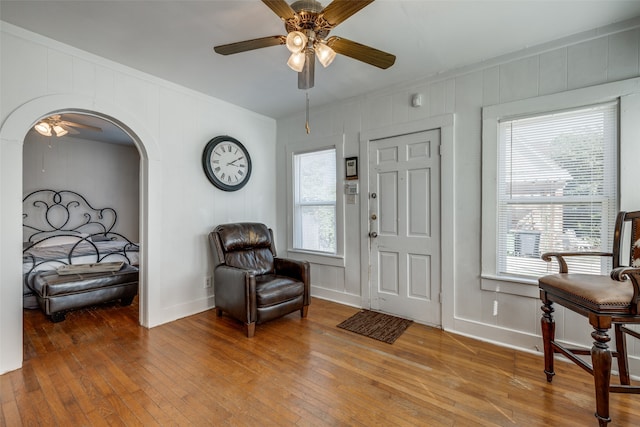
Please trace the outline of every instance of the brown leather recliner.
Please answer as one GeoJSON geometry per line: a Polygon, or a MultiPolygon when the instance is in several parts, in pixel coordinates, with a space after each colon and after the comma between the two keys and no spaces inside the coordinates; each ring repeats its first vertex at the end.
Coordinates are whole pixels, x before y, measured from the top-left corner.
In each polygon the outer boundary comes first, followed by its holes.
{"type": "Polygon", "coordinates": [[[310,284],[309,263],[276,257],[276,253],[272,230],[262,223],[234,223],[219,225],[209,235],[214,257],[214,288],[216,308],[216,313],[219,317],[224,312],[244,323],[247,337],[254,336],[256,323],[262,323],[288,314],[299,309],[302,317],[306,317],[310,300],[310,284]]]}

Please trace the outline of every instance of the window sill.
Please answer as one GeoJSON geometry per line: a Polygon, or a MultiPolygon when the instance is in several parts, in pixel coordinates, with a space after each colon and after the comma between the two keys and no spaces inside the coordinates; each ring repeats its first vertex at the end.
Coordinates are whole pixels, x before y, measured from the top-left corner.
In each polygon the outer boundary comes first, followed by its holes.
{"type": "Polygon", "coordinates": [[[536,279],[530,279],[518,277],[499,276],[487,275],[481,275],[481,289],[487,291],[505,293],[527,297],[535,298],[539,298],[538,283],[536,279]]]}
{"type": "Polygon", "coordinates": [[[303,261],[307,261],[314,264],[326,265],[338,267],[345,267],[344,257],[340,255],[325,254],[321,254],[316,252],[312,252],[294,249],[288,249],[287,253],[290,258],[303,261]]]}

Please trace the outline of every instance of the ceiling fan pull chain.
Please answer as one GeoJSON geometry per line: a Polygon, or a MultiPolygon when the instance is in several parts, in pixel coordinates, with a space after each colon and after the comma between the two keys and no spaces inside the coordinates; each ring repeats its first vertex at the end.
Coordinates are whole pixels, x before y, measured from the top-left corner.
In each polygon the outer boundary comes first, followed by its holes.
{"type": "Polygon", "coordinates": [[[309,118],[309,96],[307,91],[306,94],[306,121],[305,125],[306,133],[309,134],[310,134],[309,118]]]}

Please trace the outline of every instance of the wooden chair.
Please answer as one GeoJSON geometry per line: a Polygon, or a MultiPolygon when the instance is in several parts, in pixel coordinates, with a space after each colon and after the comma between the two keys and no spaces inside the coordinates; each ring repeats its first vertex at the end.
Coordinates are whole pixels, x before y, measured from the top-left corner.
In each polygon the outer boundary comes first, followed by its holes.
{"type": "Polygon", "coordinates": [[[613,249],[612,253],[594,252],[546,253],[541,258],[548,262],[555,258],[559,265],[559,273],[539,278],[540,297],[543,303],[541,325],[544,348],[544,359],[547,381],[551,382],[554,375],[554,354],[559,352],[594,376],[596,403],[595,415],[600,426],[604,426],[611,421],[609,414],[609,392],[632,393],[640,393],[640,386],[631,386],[626,349],[626,333],[640,340],[640,334],[624,326],[625,324],[640,323],[640,217],[640,211],[619,213],[615,224],[613,249]],[[565,346],[555,341],[554,303],[587,317],[594,330],[591,335],[594,340],[591,350],[573,348],[565,346]],[[611,257],[613,266],[610,276],[569,273],[565,257],[588,256],[611,257]],[[611,383],[611,375],[612,357],[616,357],[619,371],[619,385],[611,383]],[[613,325],[615,333],[616,349],[611,351],[608,344],[610,340],[609,330],[613,325]],[[578,357],[580,355],[591,355],[591,364],[578,357]],[[621,257],[629,261],[625,264],[620,261],[621,257]],[[627,252],[625,242],[629,242],[629,248],[627,252]],[[625,239],[625,234],[629,234],[630,239],[625,239]]]}

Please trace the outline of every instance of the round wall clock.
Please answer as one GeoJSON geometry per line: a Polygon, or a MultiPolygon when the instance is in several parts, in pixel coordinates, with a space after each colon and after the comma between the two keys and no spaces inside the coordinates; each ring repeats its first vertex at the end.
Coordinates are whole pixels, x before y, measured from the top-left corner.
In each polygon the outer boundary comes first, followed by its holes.
{"type": "Polygon", "coordinates": [[[218,188],[225,191],[236,191],[243,187],[249,180],[252,168],[250,156],[246,148],[237,140],[229,136],[217,136],[208,142],[204,150],[202,160],[204,172],[212,184],[218,188]]]}

